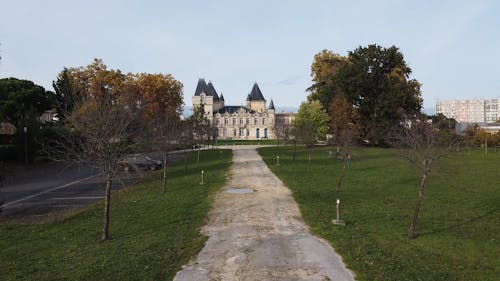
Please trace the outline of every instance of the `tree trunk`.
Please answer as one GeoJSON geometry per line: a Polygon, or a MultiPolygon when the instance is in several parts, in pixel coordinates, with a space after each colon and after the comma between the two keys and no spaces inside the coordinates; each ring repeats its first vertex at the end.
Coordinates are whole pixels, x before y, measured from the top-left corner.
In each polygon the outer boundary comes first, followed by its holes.
{"type": "Polygon", "coordinates": [[[294,148],[293,157],[293,161],[297,160],[296,159],[296,140],[294,140],[294,148]]]}
{"type": "Polygon", "coordinates": [[[184,149],[184,153],[185,167],[184,172],[187,173],[188,163],[187,155],[187,151],[188,150],[184,149]]]}
{"type": "Polygon", "coordinates": [[[343,149],[344,149],[343,166],[342,172],[338,182],[337,189],[336,191],[338,192],[340,191],[343,180],[344,180],[347,163],[349,155],[348,144],[347,146],[347,141],[345,141],[343,149]]]}
{"type": "Polygon", "coordinates": [[[198,148],[197,153],[197,163],[199,166],[200,158],[200,149],[202,148],[198,148]]]}
{"type": "Polygon", "coordinates": [[[163,182],[163,193],[166,193],[167,187],[167,161],[168,153],[165,153],[164,158],[164,165],[163,182]]]}
{"type": "Polygon", "coordinates": [[[309,148],[308,151],[308,170],[311,171],[311,148],[309,148]]]}
{"type": "Polygon", "coordinates": [[[411,224],[409,228],[408,237],[409,239],[413,239],[415,236],[415,231],[418,218],[422,203],[425,183],[427,177],[427,173],[424,172],[422,176],[421,182],[419,187],[419,191],[417,203],[415,207],[413,218],[411,224]]]}
{"type": "Polygon", "coordinates": [[[346,153],[344,153],[343,166],[342,172],[338,182],[337,189],[336,191],[339,192],[341,188],[342,183],[345,176],[345,174],[348,158],[346,153]]]}
{"type": "Polygon", "coordinates": [[[112,181],[111,172],[108,172],[106,176],[106,187],[105,196],[104,213],[103,226],[103,230],[101,240],[104,241],[108,239],[109,237],[108,232],[109,234],[109,224],[110,216],[109,218],[110,204],[111,185],[112,181]]]}

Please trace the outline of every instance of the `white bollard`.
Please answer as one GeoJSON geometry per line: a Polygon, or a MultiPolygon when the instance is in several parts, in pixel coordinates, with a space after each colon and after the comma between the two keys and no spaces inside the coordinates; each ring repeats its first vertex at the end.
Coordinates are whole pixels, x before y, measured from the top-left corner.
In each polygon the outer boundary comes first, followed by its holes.
{"type": "Polygon", "coordinates": [[[340,201],[341,200],[337,199],[336,204],[336,219],[331,222],[336,225],[345,225],[345,222],[341,220],[340,202],[340,201]]]}

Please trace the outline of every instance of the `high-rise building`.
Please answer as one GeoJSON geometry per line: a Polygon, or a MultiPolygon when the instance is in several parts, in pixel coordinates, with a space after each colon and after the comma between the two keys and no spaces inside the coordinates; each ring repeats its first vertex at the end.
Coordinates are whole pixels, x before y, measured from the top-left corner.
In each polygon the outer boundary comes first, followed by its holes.
{"type": "Polygon", "coordinates": [[[463,122],[476,123],[483,122],[490,123],[498,121],[500,118],[500,99],[480,99],[458,100],[454,100],[436,101],[436,114],[440,113],[449,118],[454,118],[458,122],[463,122]]]}

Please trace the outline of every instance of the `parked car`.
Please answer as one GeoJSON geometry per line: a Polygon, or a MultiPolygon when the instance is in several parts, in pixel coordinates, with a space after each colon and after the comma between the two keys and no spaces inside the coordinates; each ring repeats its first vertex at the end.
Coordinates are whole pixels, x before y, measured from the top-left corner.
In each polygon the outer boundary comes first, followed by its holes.
{"type": "Polygon", "coordinates": [[[157,170],[162,168],[163,166],[162,162],[157,160],[152,159],[147,156],[138,154],[133,154],[135,155],[129,155],[122,158],[119,162],[120,168],[127,171],[132,169],[133,170],[157,170]]]}

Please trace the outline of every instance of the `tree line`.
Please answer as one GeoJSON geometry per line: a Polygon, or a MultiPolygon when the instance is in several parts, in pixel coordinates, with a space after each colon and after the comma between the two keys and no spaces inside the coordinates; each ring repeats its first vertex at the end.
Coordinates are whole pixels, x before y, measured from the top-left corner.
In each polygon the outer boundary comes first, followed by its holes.
{"type": "Polygon", "coordinates": [[[460,145],[470,146],[479,145],[485,147],[485,154],[488,146],[498,145],[500,133],[491,134],[475,126],[468,127],[462,135],[455,134],[456,121],[441,114],[428,116],[422,112],[421,83],[411,77],[412,72],[398,48],[393,46],[387,48],[376,45],[368,45],[349,52],[345,57],[328,50],[323,50],[315,55],[311,68],[312,85],[308,89],[307,101],[301,104],[294,126],[294,135],[310,150],[317,139],[326,139],[326,132],[329,136],[329,141],[335,144],[341,152],[342,170],[336,185],[337,196],[339,196],[346,171],[347,164],[351,156],[351,147],[354,143],[383,147],[396,147],[403,158],[415,165],[420,175],[419,191],[408,233],[410,239],[416,237],[416,227],[422,204],[426,181],[439,159],[459,149],[460,145]]]}
{"type": "MultiPolygon", "coordinates": [[[[185,148],[194,142],[193,133],[196,129],[199,137],[213,136],[198,118],[199,114],[187,120],[182,120],[181,115],[183,103],[182,84],[169,74],[125,73],[118,69],[109,69],[100,59],[96,59],[87,66],[64,68],[58,75],[53,83],[54,92],[48,91],[30,81],[10,78],[0,80],[0,120],[9,122],[17,129],[15,135],[3,141],[20,148],[29,148],[29,163],[33,162],[35,158],[84,165],[90,165],[98,168],[105,180],[105,193],[102,236],[102,240],[108,239],[111,184],[120,171],[120,160],[127,154],[141,152],[164,152],[166,164],[168,150],[185,148]],[[56,114],[56,122],[42,122],[40,116],[49,109],[56,114]],[[27,144],[20,140],[24,138],[31,141],[27,144]],[[29,129],[23,130],[23,125],[29,129]]],[[[166,191],[166,165],[164,166],[164,191],[166,191]]]]}

